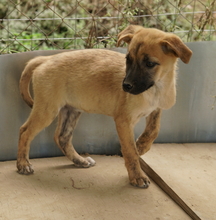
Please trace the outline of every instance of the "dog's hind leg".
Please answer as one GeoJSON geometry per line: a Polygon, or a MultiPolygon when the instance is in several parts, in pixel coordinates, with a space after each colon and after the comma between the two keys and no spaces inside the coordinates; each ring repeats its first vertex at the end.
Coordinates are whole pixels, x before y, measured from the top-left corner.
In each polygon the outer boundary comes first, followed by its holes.
{"type": "Polygon", "coordinates": [[[150,150],[152,144],[157,137],[159,132],[160,126],[160,122],[161,114],[162,110],[158,108],[149,115],[146,119],[146,127],[144,131],[137,140],[136,143],[137,149],[139,153],[139,155],[143,155],[144,154],[148,151],[150,150]]]}
{"type": "Polygon", "coordinates": [[[38,133],[44,128],[50,125],[51,123],[57,115],[58,113],[58,108],[47,108],[47,106],[42,104],[38,107],[34,106],[30,115],[26,122],[22,125],[20,129],[19,142],[17,158],[17,165],[18,173],[23,174],[30,174],[34,172],[34,171],[30,162],[29,163],[29,158],[30,144],[31,142],[38,133]]]}
{"type": "Polygon", "coordinates": [[[55,134],[55,138],[54,136],[55,141],[58,146],[62,151],[76,166],[81,167],[88,167],[93,166],[95,165],[95,161],[91,158],[90,157],[84,158],[77,153],[72,144],[72,137],[74,129],[81,114],[78,110],[72,107],[73,106],[66,105],[60,110],[58,120],[58,125],[55,134]]]}

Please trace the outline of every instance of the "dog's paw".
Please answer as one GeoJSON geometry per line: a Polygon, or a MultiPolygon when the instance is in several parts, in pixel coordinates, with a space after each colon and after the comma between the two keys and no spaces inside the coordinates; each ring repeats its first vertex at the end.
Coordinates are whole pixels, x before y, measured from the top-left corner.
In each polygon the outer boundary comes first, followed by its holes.
{"type": "Polygon", "coordinates": [[[85,168],[91,167],[95,165],[96,164],[95,160],[94,160],[90,157],[86,157],[88,158],[82,158],[82,160],[73,160],[74,164],[76,167],[85,168]]]}
{"type": "Polygon", "coordinates": [[[137,141],[136,144],[137,150],[140,156],[146,154],[144,153],[148,152],[151,146],[151,144],[145,143],[141,143],[137,141]]]}
{"type": "Polygon", "coordinates": [[[31,164],[28,162],[25,163],[21,164],[23,163],[18,163],[17,165],[18,173],[21,174],[27,175],[35,173],[34,172],[34,171],[31,164]]]}
{"type": "Polygon", "coordinates": [[[86,160],[88,161],[89,165],[89,167],[94,166],[96,163],[96,161],[90,157],[87,157],[86,160]]]}
{"type": "Polygon", "coordinates": [[[135,178],[131,180],[130,179],[130,184],[133,186],[141,188],[145,188],[145,189],[149,187],[150,183],[150,181],[148,177],[146,176],[143,177],[135,178]]]}

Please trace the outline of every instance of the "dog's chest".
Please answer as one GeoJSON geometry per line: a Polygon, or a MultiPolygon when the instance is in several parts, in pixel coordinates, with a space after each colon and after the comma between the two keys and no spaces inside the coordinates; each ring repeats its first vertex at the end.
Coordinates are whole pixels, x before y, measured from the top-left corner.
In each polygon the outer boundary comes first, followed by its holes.
{"type": "Polygon", "coordinates": [[[150,107],[146,108],[148,107],[144,107],[141,109],[137,109],[136,114],[133,115],[136,116],[137,120],[138,120],[143,117],[146,117],[150,114],[156,109],[158,108],[156,106],[152,106],[150,107]]]}
{"type": "Polygon", "coordinates": [[[152,96],[148,94],[146,94],[142,96],[141,95],[134,100],[134,102],[131,102],[130,113],[129,113],[133,119],[134,120],[137,122],[141,117],[147,117],[148,115],[159,107],[159,98],[156,96],[152,96]]]}

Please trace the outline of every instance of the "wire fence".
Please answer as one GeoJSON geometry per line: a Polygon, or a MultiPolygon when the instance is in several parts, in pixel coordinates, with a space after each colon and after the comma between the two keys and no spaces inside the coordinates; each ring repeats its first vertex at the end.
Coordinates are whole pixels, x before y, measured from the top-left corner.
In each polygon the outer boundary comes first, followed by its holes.
{"type": "Polygon", "coordinates": [[[147,27],[151,27],[174,33],[181,37],[185,42],[198,41],[207,41],[216,40],[216,0],[31,0],[1,0],[0,5],[0,54],[37,50],[58,49],[106,48],[114,47],[116,43],[116,37],[119,32],[129,24],[138,24],[147,27]]]}

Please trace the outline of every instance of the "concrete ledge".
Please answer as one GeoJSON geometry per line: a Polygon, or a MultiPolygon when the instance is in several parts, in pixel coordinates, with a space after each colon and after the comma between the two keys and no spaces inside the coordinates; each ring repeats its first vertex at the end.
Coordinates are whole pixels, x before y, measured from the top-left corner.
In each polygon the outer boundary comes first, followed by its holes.
{"type": "MultiPolygon", "coordinates": [[[[216,142],[216,106],[212,108],[215,104],[216,88],[216,64],[215,60],[216,54],[216,42],[197,42],[193,43],[187,43],[193,52],[193,56],[190,64],[184,64],[179,60],[179,69],[177,91],[177,104],[171,109],[163,112],[161,130],[159,136],[155,142],[162,143],[205,142],[216,142]]],[[[18,84],[21,73],[27,61],[38,55],[49,55],[61,52],[64,50],[55,50],[51,51],[38,51],[14,54],[0,56],[0,101],[1,105],[0,112],[0,161],[5,160],[16,159],[19,128],[28,117],[30,110],[28,106],[23,102],[19,93],[18,84]]],[[[113,120],[109,117],[101,115],[95,115],[83,114],[75,131],[73,142],[78,152],[82,153],[101,154],[119,154],[120,148],[113,120]]],[[[55,145],[53,139],[56,121],[51,126],[47,128],[38,135],[32,143],[30,157],[45,157],[62,155],[60,151],[55,145]]],[[[135,132],[136,137],[142,132],[145,126],[145,121],[143,118],[136,127],[135,132]]],[[[126,49],[122,48],[116,48],[115,50],[126,53],[126,49]]]]}

